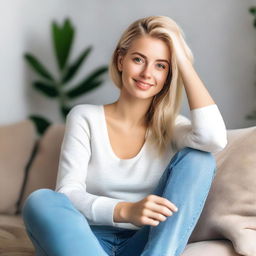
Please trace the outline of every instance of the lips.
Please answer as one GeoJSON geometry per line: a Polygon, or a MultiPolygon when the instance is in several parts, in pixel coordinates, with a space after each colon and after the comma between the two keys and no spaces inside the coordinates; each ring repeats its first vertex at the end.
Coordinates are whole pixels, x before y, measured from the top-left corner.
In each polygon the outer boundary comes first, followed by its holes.
{"type": "Polygon", "coordinates": [[[136,87],[137,87],[141,90],[145,90],[143,91],[148,90],[152,87],[150,86],[154,86],[153,85],[148,83],[146,83],[139,80],[136,80],[134,79],[136,87]]]}
{"type": "Polygon", "coordinates": [[[135,81],[136,82],[137,82],[144,86],[152,86],[154,85],[143,81],[134,79],[135,81]]]}

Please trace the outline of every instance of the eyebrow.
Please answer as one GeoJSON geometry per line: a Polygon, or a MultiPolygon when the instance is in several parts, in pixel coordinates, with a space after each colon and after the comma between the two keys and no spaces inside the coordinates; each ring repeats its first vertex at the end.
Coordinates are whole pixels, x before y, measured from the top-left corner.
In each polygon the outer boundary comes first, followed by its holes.
{"type": "MultiPolygon", "coordinates": [[[[131,53],[132,55],[135,54],[140,55],[142,57],[146,59],[147,59],[147,57],[141,53],[137,52],[133,52],[131,53]]],[[[163,59],[157,59],[157,61],[167,62],[165,63],[169,64],[169,63],[167,60],[163,59]]]]}

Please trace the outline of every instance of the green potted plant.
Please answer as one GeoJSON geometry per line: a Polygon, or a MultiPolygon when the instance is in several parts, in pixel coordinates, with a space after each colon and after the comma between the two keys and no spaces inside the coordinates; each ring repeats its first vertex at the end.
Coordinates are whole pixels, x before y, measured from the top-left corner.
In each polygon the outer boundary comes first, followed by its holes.
{"type": "MultiPolygon", "coordinates": [[[[63,120],[65,120],[67,114],[73,106],[72,104],[72,100],[83,95],[101,85],[103,81],[101,76],[109,69],[106,65],[98,67],[76,84],[70,85],[71,82],[92,50],[92,45],[83,50],[79,56],[72,62],[69,61],[69,57],[71,52],[75,34],[75,29],[70,20],[68,18],[64,20],[62,25],[57,24],[54,20],[51,24],[51,29],[54,51],[59,73],[58,77],[55,77],[42,63],[37,57],[30,53],[25,53],[24,57],[27,62],[40,78],[32,83],[34,89],[35,89],[46,97],[52,98],[58,101],[59,110],[63,120]]],[[[42,116],[33,114],[29,116],[36,126],[38,132],[41,136],[52,122],[42,116]]]]}
{"type": "MultiPolygon", "coordinates": [[[[250,6],[249,11],[254,17],[253,25],[256,30],[256,7],[251,7],[250,6]]],[[[251,120],[256,120],[256,110],[255,110],[250,114],[246,115],[246,119],[251,120]]],[[[254,85],[256,86],[256,82],[254,85]]]]}

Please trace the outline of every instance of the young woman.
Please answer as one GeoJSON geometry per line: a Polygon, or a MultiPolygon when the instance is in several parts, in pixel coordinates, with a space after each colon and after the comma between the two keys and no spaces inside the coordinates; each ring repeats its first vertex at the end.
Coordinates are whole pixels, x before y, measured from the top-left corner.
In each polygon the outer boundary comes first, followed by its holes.
{"type": "Polygon", "coordinates": [[[132,256],[176,256],[181,255],[200,216],[216,170],[216,163],[211,153],[221,151],[227,143],[225,125],[217,106],[194,69],[192,52],[184,41],[184,34],[177,24],[170,18],[162,16],[150,16],[136,21],[129,26],[121,37],[113,54],[110,64],[110,74],[114,83],[120,90],[120,95],[117,101],[106,105],[81,104],[73,108],[67,117],[65,134],[61,150],[56,190],[42,189],[33,192],[26,201],[23,210],[23,216],[27,231],[36,249],[36,255],[59,256],[105,256],[109,255],[132,256]],[[181,103],[184,85],[190,108],[191,120],[179,115],[181,103]]]}

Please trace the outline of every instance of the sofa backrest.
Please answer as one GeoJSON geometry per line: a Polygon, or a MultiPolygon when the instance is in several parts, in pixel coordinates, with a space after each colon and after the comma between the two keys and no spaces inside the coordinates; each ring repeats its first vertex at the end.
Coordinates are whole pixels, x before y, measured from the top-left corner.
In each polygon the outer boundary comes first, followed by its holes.
{"type": "MultiPolygon", "coordinates": [[[[49,127],[44,135],[40,140],[38,147],[38,151],[29,171],[29,173],[24,193],[21,201],[21,206],[23,205],[24,201],[30,193],[37,189],[44,188],[48,188],[55,189],[55,186],[57,175],[58,164],[61,145],[63,138],[65,129],[65,125],[58,124],[57,126],[56,124],[49,127]]],[[[249,128],[227,130],[228,138],[228,145],[223,151],[213,154],[216,160],[218,167],[222,166],[223,163],[227,157],[227,155],[231,154],[230,150],[234,149],[238,145],[239,141],[243,139],[250,131],[255,129],[256,127],[251,127],[249,128]]]]}
{"type": "Polygon", "coordinates": [[[55,188],[57,176],[59,157],[60,153],[61,145],[64,135],[65,125],[59,124],[54,124],[49,127],[44,134],[40,140],[37,149],[37,153],[29,170],[26,182],[26,185],[23,194],[21,198],[20,206],[17,213],[20,213],[22,207],[26,198],[27,198],[29,194],[38,189],[43,188],[49,188],[54,190],[55,188]]]}
{"type": "MultiPolygon", "coordinates": [[[[39,141],[36,154],[30,166],[25,185],[18,210],[17,209],[17,201],[22,188],[22,184],[25,176],[25,169],[31,157],[36,140],[36,133],[33,124],[29,121],[25,121],[20,123],[4,127],[0,127],[0,197],[0,213],[6,213],[13,214],[16,210],[19,214],[24,202],[28,195],[35,190],[42,188],[49,188],[54,190],[57,176],[58,164],[60,151],[65,129],[65,125],[53,125],[49,127],[44,135],[39,141]]],[[[220,230],[216,231],[215,226],[218,225],[218,216],[211,213],[217,209],[216,201],[224,198],[220,195],[216,200],[216,191],[225,188],[225,184],[219,182],[226,175],[225,171],[228,166],[232,165],[232,157],[236,157],[236,163],[243,162],[245,154],[249,156],[254,156],[255,161],[249,162],[255,164],[256,158],[256,151],[253,145],[256,145],[256,141],[248,148],[242,143],[248,137],[256,133],[256,127],[228,130],[228,144],[224,150],[214,154],[217,164],[218,170],[207,200],[204,210],[191,237],[190,242],[193,241],[213,239],[217,237],[226,237],[225,228],[222,234],[220,230]],[[239,155],[239,149],[240,145],[244,155],[239,155]]],[[[226,228],[229,232],[233,232],[231,225],[226,228]]],[[[232,167],[237,172],[238,164],[232,167]]],[[[256,136],[251,136],[254,141],[256,136]]],[[[247,166],[248,170],[251,166],[247,166]]]]}
{"type": "Polygon", "coordinates": [[[33,124],[30,120],[26,120],[17,123],[6,125],[0,126],[0,213],[10,214],[14,214],[17,210],[17,206],[16,204],[22,190],[26,167],[28,164],[34,148],[37,137],[36,131],[33,124]]]}
{"type": "Polygon", "coordinates": [[[198,222],[190,238],[190,242],[217,239],[227,239],[231,241],[236,251],[239,255],[256,255],[256,176],[256,126],[252,127],[228,131],[228,144],[223,151],[215,154],[217,162],[217,172],[213,182],[203,210],[198,222]]]}

